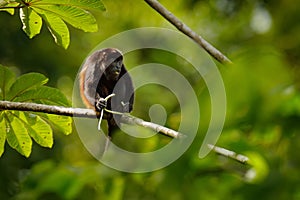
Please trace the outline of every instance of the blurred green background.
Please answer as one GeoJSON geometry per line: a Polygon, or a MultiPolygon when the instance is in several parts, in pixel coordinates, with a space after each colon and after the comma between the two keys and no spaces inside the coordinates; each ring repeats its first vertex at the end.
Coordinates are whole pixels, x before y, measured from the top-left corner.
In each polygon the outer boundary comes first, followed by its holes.
{"type": "MultiPolygon", "coordinates": [[[[225,126],[217,145],[247,155],[252,161],[252,168],[211,153],[203,159],[198,158],[199,143],[203,138],[210,119],[210,103],[208,91],[200,76],[186,63],[172,55],[157,51],[134,54],[125,59],[129,69],[140,63],[154,62],[163,63],[173,67],[185,76],[191,83],[198,96],[201,112],[200,127],[195,141],[188,150],[176,161],[163,169],[154,172],[142,174],[122,173],[102,165],[87,152],[74,129],[74,133],[68,136],[58,133],[54,134],[55,143],[53,148],[49,149],[34,145],[32,155],[27,159],[6,145],[5,152],[0,159],[0,199],[211,199],[300,199],[300,138],[299,134],[300,106],[300,67],[300,26],[299,1],[285,0],[186,0],[170,1],[162,0],[161,3],[193,29],[223,52],[233,61],[235,65],[227,66],[217,64],[223,77],[227,95],[227,113],[225,126]]],[[[98,33],[85,33],[71,27],[71,43],[69,49],[65,50],[55,44],[48,30],[44,26],[41,34],[30,40],[21,29],[21,23],[17,15],[13,16],[0,12],[0,64],[12,67],[19,74],[33,71],[42,73],[50,78],[50,85],[60,88],[71,100],[73,85],[78,70],[86,56],[100,42],[113,35],[133,28],[153,26],[175,29],[143,1],[103,0],[108,11],[101,13],[94,13],[100,26],[98,33]]],[[[149,86],[137,91],[134,114],[149,121],[148,108],[154,104],[164,105],[168,116],[166,126],[176,128],[179,123],[178,103],[174,97],[162,88],[149,86]]],[[[157,136],[142,144],[130,142],[123,144],[144,151],[167,143],[169,139],[163,136],[157,136]]]]}

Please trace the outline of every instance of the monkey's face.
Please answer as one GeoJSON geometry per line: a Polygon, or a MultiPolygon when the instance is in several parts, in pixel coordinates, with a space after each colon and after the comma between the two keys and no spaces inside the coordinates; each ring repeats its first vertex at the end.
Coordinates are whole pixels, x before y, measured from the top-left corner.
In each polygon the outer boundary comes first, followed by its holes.
{"type": "Polygon", "coordinates": [[[120,75],[123,63],[121,58],[119,58],[117,59],[110,64],[106,69],[104,73],[105,76],[107,80],[118,80],[119,76],[120,75]]]}

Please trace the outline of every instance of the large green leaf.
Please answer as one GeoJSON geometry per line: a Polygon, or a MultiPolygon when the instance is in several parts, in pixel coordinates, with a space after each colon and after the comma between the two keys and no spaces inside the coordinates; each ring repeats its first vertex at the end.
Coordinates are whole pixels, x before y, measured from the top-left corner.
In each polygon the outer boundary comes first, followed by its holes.
{"type": "Polygon", "coordinates": [[[68,106],[69,104],[68,100],[67,99],[63,93],[58,90],[58,89],[45,86],[40,86],[40,87],[24,92],[22,95],[15,98],[15,101],[20,102],[32,102],[48,104],[55,105],[59,105],[68,106]]]}
{"type": "Polygon", "coordinates": [[[6,119],[8,123],[7,127],[6,128],[7,140],[10,146],[15,149],[21,154],[27,157],[29,157],[30,153],[31,153],[32,141],[29,135],[28,134],[27,130],[21,120],[17,117],[17,113],[13,112],[7,112],[6,119]]]}
{"type": "Polygon", "coordinates": [[[91,10],[92,9],[99,11],[104,11],[106,10],[104,5],[103,4],[100,0],[42,0],[35,2],[34,5],[42,5],[51,4],[51,5],[55,4],[68,6],[79,7],[83,9],[91,10]]]}
{"type": "Polygon", "coordinates": [[[6,100],[6,95],[9,89],[13,83],[15,79],[15,74],[10,70],[6,67],[5,67],[0,64],[0,100],[6,100]]]}
{"type": "Polygon", "coordinates": [[[50,114],[46,114],[48,115],[42,115],[46,118],[45,119],[49,120],[52,125],[60,131],[66,135],[69,135],[72,131],[72,119],[71,117],[56,115],[50,114]]]}
{"type": "Polygon", "coordinates": [[[53,144],[53,135],[52,130],[49,124],[45,121],[39,116],[31,113],[30,114],[28,113],[22,112],[20,115],[21,118],[23,123],[29,134],[35,141],[35,142],[44,147],[48,147],[51,148],[53,144]]]}
{"type": "Polygon", "coordinates": [[[48,78],[43,75],[44,74],[36,73],[27,73],[17,78],[15,82],[12,85],[9,92],[7,100],[13,101],[16,97],[21,95],[25,92],[36,87],[43,85],[48,82],[48,78]]]}
{"type": "MultiPolygon", "coordinates": [[[[62,19],[76,28],[80,29],[87,32],[94,32],[98,30],[98,27],[95,18],[88,12],[78,7],[67,6],[63,5],[36,5],[33,7],[41,9],[39,11],[39,12],[46,11],[53,13],[62,19]]],[[[42,13],[46,15],[48,13],[46,12],[42,13]]]]}
{"type": "Polygon", "coordinates": [[[29,37],[29,38],[33,38],[35,35],[39,34],[42,26],[42,18],[33,10],[29,7],[25,7],[20,9],[20,18],[22,22],[23,26],[23,28],[22,28],[24,31],[29,37]]]}
{"type": "Polygon", "coordinates": [[[37,8],[34,8],[35,11],[41,15],[44,20],[47,24],[47,26],[53,37],[56,43],[66,49],[68,48],[70,41],[70,36],[69,31],[67,26],[61,18],[51,12],[42,10],[37,8]]]}

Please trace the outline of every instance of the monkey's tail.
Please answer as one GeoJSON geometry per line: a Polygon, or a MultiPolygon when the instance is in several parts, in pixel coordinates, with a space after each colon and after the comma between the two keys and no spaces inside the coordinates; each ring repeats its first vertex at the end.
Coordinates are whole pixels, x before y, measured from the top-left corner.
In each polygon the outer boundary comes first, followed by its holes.
{"type": "Polygon", "coordinates": [[[107,120],[108,124],[108,137],[111,139],[114,132],[119,129],[119,128],[116,122],[115,122],[114,118],[110,118],[112,119],[107,120]]]}

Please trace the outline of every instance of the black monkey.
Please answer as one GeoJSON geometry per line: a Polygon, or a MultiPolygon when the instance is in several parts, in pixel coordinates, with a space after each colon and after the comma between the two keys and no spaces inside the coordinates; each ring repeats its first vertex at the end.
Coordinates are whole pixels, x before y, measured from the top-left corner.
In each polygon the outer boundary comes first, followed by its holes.
{"type": "MultiPolygon", "coordinates": [[[[105,107],[110,110],[121,112],[131,112],[133,108],[134,96],[134,90],[131,78],[127,72],[123,63],[123,57],[121,52],[114,48],[105,48],[107,49],[102,49],[95,52],[87,58],[80,72],[80,93],[83,101],[86,106],[95,110],[99,119],[101,110],[105,107]],[[108,100],[106,105],[104,98],[113,93],[116,94],[108,100]]],[[[115,114],[104,112],[103,119],[106,119],[108,124],[108,135],[111,139],[112,134],[119,124],[120,116],[115,114]]]]}

